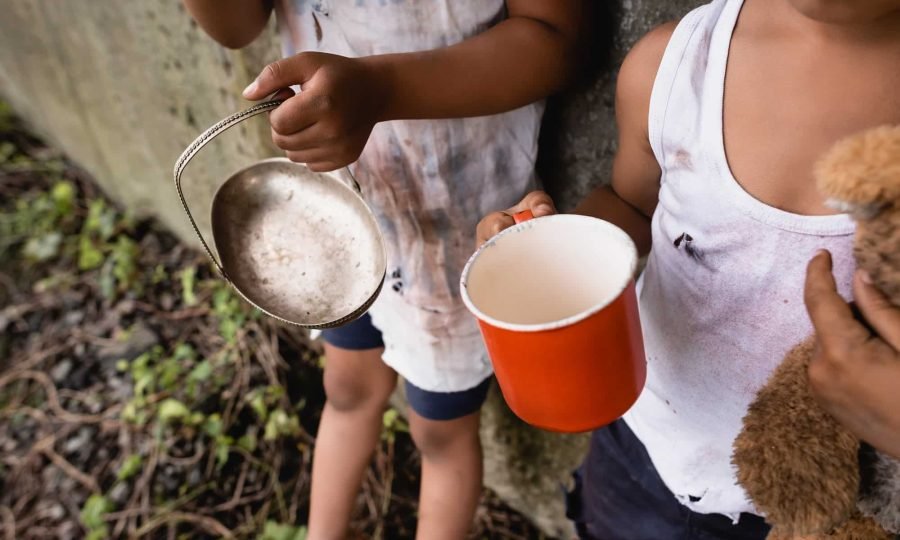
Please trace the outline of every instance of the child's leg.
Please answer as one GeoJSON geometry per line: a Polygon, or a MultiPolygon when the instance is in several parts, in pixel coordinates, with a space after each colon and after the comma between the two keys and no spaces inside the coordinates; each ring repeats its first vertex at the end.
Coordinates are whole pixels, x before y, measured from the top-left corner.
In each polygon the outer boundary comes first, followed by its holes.
{"type": "Polygon", "coordinates": [[[410,406],[409,415],[411,434],[421,455],[422,465],[417,538],[423,540],[455,540],[465,538],[471,527],[482,489],[482,455],[479,434],[479,411],[491,382],[489,378],[475,388],[460,392],[438,393],[421,390],[407,382],[406,391],[410,406]]]}
{"type": "Polygon", "coordinates": [[[317,434],[313,463],[308,539],[312,540],[331,539],[344,539],[362,479],[380,435],[384,409],[396,384],[396,373],[381,361],[383,348],[379,333],[372,327],[368,315],[340,329],[324,332],[326,358],[324,385],[327,398],[317,434]]]}

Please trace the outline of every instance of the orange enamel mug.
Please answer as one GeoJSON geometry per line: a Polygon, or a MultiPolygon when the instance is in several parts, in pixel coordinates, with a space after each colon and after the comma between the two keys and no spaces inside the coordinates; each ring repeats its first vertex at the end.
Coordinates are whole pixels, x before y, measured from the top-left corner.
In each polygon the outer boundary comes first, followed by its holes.
{"type": "Polygon", "coordinates": [[[634,277],[638,259],[635,245],[625,232],[606,221],[586,216],[561,214],[533,219],[529,210],[514,216],[517,224],[494,236],[471,256],[461,276],[461,294],[468,309],[476,316],[501,391],[509,407],[519,418],[537,427],[556,432],[581,432],[605,426],[623,415],[637,400],[646,379],[646,363],[636,299],[634,277]]]}

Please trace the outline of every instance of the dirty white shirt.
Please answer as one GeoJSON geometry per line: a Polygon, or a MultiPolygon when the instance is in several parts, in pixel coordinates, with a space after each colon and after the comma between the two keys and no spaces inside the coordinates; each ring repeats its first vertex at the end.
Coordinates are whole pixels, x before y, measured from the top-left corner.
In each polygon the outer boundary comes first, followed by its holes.
{"type": "Polygon", "coordinates": [[[724,514],[736,518],[740,512],[756,512],[736,480],[730,461],[733,441],[749,404],[788,349],[813,332],[802,298],[806,264],[819,248],[829,249],[834,257],[834,272],[840,292],[849,297],[853,263],[851,248],[854,223],[847,215],[806,216],[789,213],[760,202],[742,189],[728,166],[723,141],[723,92],[729,44],[743,1],[717,0],[690,13],[678,25],[665,52],[653,87],[649,115],[649,133],[652,149],[662,169],[659,203],[652,219],[652,248],[646,268],[639,282],[639,302],[647,356],[648,377],[645,390],[624,419],[645,446],[661,478],[680,501],[695,512],[724,514]]]}
{"type": "MultiPolygon", "coordinates": [[[[463,309],[458,287],[462,267],[475,248],[475,228],[482,215],[511,206],[535,186],[534,167],[543,103],[536,103],[504,114],[464,119],[381,122],[376,126],[361,156],[352,169],[385,237],[388,259],[386,293],[401,295],[405,302],[428,311],[444,313],[463,309]]],[[[305,51],[321,51],[352,57],[433,49],[451,45],[483,31],[505,18],[505,8],[503,0],[278,0],[276,8],[286,56],[305,51]]]]}

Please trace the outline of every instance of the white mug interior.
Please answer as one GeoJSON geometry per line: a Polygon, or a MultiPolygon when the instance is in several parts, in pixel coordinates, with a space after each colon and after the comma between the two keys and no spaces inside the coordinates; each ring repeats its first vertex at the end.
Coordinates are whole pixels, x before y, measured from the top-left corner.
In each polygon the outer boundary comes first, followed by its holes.
{"type": "Polygon", "coordinates": [[[502,232],[484,244],[469,260],[462,274],[461,291],[466,306],[478,317],[493,326],[520,331],[536,331],[572,324],[602,309],[617,298],[633,278],[637,263],[637,250],[629,236],[613,224],[596,218],[569,214],[560,214],[525,221],[502,232]]]}

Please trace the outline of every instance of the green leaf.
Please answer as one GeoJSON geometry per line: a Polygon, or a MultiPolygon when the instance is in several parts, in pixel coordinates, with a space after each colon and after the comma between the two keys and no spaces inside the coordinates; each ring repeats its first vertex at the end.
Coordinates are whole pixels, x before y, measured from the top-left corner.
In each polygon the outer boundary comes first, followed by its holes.
{"type": "Polygon", "coordinates": [[[254,411],[261,420],[265,420],[268,416],[268,409],[263,394],[257,390],[255,390],[248,395],[249,404],[254,411]]]}
{"type": "Polygon", "coordinates": [[[63,238],[61,233],[54,231],[30,238],[26,242],[23,249],[23,255],[28,259],[32,261],[39,262],[50,260],[58,255],[63,238]]]}
{"type": "MultiPolygon", "coordinates": [[[[0,143],[0,164],[7,163],[10,159],[17,151],[15,145],[9,142],[5,142],[0,143]]],[[[0,116],[0,126],[4,125],[3,121],[4,119],[0,116]]]]}
{"type": "Polygon", "coordinates": [[[238,438],[237,445],[241,448],[249,452],[254,452],[258,444],[257,437],[255,432],[249,432],[238,438]]]}
{"type": "Polygon", "coordinates": [[[114,262],[112,258],[108,258],[103,262],[98,279],[101,293],[104,298],[109,299],[114,299],[117,289],[116,284],[116,280],[114,276],[114,262]]]}
{"type": "Polygon", "coordinates": [[[138,270],[136,262],[139,256],[138,247],[136,243],[128,237],[124,235],[119,235],[112,249],[111,256],[114,264],[112,274],[116,281],[119,290],[128,290],[136,287],[140,289],[140,283],[137,279],[138,270]]]}
{"type": "Polygon", "coordinates": [[[264,440],[271,441],[275,440],[280,436],[295,436],[300,433],[299,418],[294,415],[289,415],[284,411],[280,409],[276,409],[270,415],[264,429],[264,440]]]}
{"type": "Polygon", "coordinates": [[[307,535],[307,528],[304,526],[297,527],[285,524],[281,524],[274,521],[266,521],[262,535],[257,540],[305,540],[307,535]]]}
{"type": "Polygon", "coordinates": [[[134,394],[137,396],[142,397],[147,394],[147,390],[151,390],[155,388],[154,380],[154,376],[151,371],[141,372],[140,376],[134,376],[134,394]]]}
{"type": "Polygon", "coordinates": [[[79,242],[79,249],[78,266],[80,270],[85,271],[97,268],[104,262],[104,256],[101,250],[97,248],[92,240],[86,236],[81,236],[79,242]]]}
{"type": "Polygon", "coordinates": [[[116,370],[119,372],[124,372],[128,371],[130,366],[128,361],[124,359],[121,359],[116,362],[116,370]]]}
{"type": "Polygon", "coordinates": [[[142,463],[142,456],[135,454],[130,455],[124,460],[117,473],[117,477],[119,481],[124,481],[132,477],[141,469],[142,463]]]}
{"type": "Polygon", "coordinates": [[[97,235],[101,240],[105,241],[112,237],[115,231],[116,219],[116,210],[108,207],[103,199],[95,199],[89,204],[88,215],[84,223],[82,231],[88,235],[97,235]]]}
{"type": "Polygon", "coordinates": [[[197,299],[195,293],[196,274],[197,268],[193,265],[184,269],[180,274],[180,278],[182,289],[182,293],[183,303],[187,306],[193,306],[197,304],[197,299]]]}
{"type": "Polygon", "coordinates": [[[196,352],[193,347],[189,344],[181,342],[183,343],[178,343],[173,353],[173,357],[178,360],[192,360],[196,358],[196,352]]]}
{"type": "Polygon", "coordinates": [[[115,508],[114,504],[104,496],[96,493],[88,497],[84,505],[80,514],[81,521],[86,528],[94,530],[105,527],[104,516],[115,508]]]}
{"type": "Polygon", "coordinates": [[[383,422],[382,439],[393,442],[397,432],[409,432],[409,427],[405,420],[401,417],[396,409],[390,408],[383,414],[383,422]]]}
{"type": "Polygon", "coordinates": [[[230,343],[232,343],[236,340],[237,333],[240,327],[240,322],[234,319],[229,318],[227,319],[222,319],[219,326],[220,332],[223,338],[230,343]]]}
{"type": "Polygon", "coordinates": [[[165,266],[161,264],[159,264],[154,267],[154,270],[151,279],[151,283],[155,285],[163,282],[167,280],[168,276],[165,266]]]}
{"type": "Polygon", "coordinates": [[[85,540],[105,540],[109,537],[109,533],[108,528],[105,524],[101,527],[96,529],[91,529],[87,535],[85,536],[85,540]]]}
{"type": "Polygon", "coordinates": [[[209,361],[205,360],[199,363],[192,369],[187,378],[187,395],[193,399],[196,395],[198,386],[209,379],[213,373],[213,369],[212,365],[209,361]]]}
{"type": "Polygon", "coordinates": [[[229,455],[230,451],[229,444],[216,444],[215,456],[216,454],[216,464],[217,468],[223,467],[227,462],[229,455]]]}
{"type": "Polygon", "coordinates": [[[72,209],[75,196],[75,189],[72,183],[65,181],[59,181],[51,189],[50,195],[55,204],[57,215],[62,216],[70,213],[72,209]]]}
{"type": "Polygon", "coordinates": [[[173,398],[168,398],[160,402],[157,415],[160,421],[165,424],[171,423],[176,420],[180,420],[190,415],[190,409],[181,402],[173,398]]]}
{"type": "Polygon", "coordinates": [[[211,437],[215,438],[222,434],[223,428],[221,417],[218,413],[213,413],[207,417],[203,427],[204,432],[211,437]]]}
{"type": "Polygon", "coordinates": [[[188,376],[189,380],[197,382],[203,382],[209,379],[213,372],[213,368],[210,362],[205,360],[196,365],[192,370],[188,376]]]}

